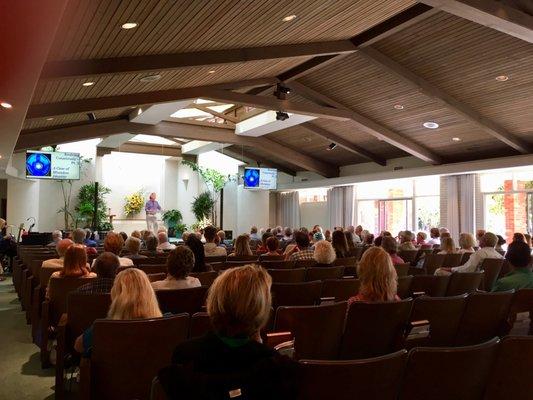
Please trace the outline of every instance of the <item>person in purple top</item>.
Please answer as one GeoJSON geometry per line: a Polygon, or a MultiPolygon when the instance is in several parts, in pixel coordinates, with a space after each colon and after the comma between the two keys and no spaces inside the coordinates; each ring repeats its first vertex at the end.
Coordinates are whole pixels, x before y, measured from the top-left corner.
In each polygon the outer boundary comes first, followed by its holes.
{"type": "Polygon", "coordinates": [[[155,233],[156,234],[158,230],[157,218],[156,214],[161,211],[161,207],[156,200],[156,193],[151,193],[149,199],[146,203],[145,207],[146,215],[147,229],[155,233]]]}

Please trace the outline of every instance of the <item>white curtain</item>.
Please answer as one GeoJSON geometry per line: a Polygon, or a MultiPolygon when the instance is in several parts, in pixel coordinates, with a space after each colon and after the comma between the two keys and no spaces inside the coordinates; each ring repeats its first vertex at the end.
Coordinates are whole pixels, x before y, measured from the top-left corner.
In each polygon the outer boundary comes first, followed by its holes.
{"type": "Polygon", "coordinates": [[[459,205],[459,195],[458,176],[448,176],[444,179],[446,179],[447,213],[446,223],[445,227],[448,228],[453,238],[458,238],[460,228],[459,205]]]}
{"type": "Polygon", "coordinates": [[[466,174],[458,176],[459,187],[460,197],[459,195],[460,209],[459,217],[460,223],[460,232],[472,233],[475,232],[475,174],[466,174]]]}
{"type": "Polygon", "coordinates": [[[282,227],[300,228],[300,214],[299,193],[297,190],[292,192],[282,193],[279,196],[279,201],[277,211],[279,213],[279,217],[277,219],[282,227]]]}
{"type": "Polygon", "coordinates": [[[328,190],[327,199],[328,211],[330,222],[330,229],[338,226],[345,227],[353,225],[354,207],[354,186],[345,186],[343,187],[335,187],[328,190]]]}

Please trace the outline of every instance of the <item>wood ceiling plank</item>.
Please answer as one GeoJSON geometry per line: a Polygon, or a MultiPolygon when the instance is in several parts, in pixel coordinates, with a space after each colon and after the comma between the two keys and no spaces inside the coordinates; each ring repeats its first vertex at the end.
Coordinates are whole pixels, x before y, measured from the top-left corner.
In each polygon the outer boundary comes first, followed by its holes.
{"type": "Polygon", "coordinates": [[[529,15],[524,12],[493,0],[421,0],[421,2],[449,13],[476,23],[499,31],[531,43],[533,43],[533,16],[529,15]]]}
{"type": "Polygon", "coordinates": [[[370,47],[361,50],[360,54],[370,61],[375,63],[422,92],[427,96],[442,104],[491,135],[511,147],[523,154],[527,154],[531,152],[530,146],[492,121],[478,113],[466,104],[460,102],[450,95],[421,77],[415,74],[403,66],[377,50],[370,47]]]}

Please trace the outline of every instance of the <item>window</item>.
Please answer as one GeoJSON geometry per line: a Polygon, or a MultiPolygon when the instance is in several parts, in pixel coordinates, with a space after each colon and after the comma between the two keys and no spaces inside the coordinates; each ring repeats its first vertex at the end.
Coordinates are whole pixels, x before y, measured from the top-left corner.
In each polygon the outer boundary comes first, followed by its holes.
{"type": "Polygon", "coordinates": [[[299,203],[314,202],[327,202],[327,196],[328,188],[314,188],[312,189],[303,189],[299,190],[299,203]]]}
{"type": "Polygon", "coordinates": [[[480,174],[480,185],[483,196],[483,214],[486,229],[497,234],[504,236],[508,242],[512,239],[514,232],[529,233],[533,232],[533,170],[520,170],[514,171],[480,174]]]}

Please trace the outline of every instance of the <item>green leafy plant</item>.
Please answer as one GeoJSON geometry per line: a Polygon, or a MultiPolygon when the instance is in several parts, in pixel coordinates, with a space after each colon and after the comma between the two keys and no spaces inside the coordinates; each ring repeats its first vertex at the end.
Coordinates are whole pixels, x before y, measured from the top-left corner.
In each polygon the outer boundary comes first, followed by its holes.
{"type": "Polygon", "coordinates": [[[205,191],[197,196],[192,203],[192,211],[198,221],[208,218],[214,206],[215,202],[211,195],[210,191],[205,191]]]}
{"type": "MultiPolygon", "coordinates": [[[[85,227],[90,227],[93,225],[94,209],[95,185],[93,181],[82,186],[78,194],[78,203],[75,209],[77,214],[78,220],[85,227]]],[[[111,192],[109,188],[99,185],[98,190],[96,220],[96,226],[98,230],[110,230],[105,228],[109,228],[107,205],[105,201],[105,196],[111,192]]]]}
{"type": "Polygon", "coordinates": [[[176,209],[172,209],[165,212],[162,216],[162,220],[166,223],[168,227],[175,227],[177,231],[177,227],[181,222],[183,218],[181,213],[180,211],[176,209]]]}
{"type": "Polygon", "coordinates": [[[187,225],[182,223],[177,223],[175,227],[175,231],[177,234],[181,234],[187,230],[187,225]]]}

